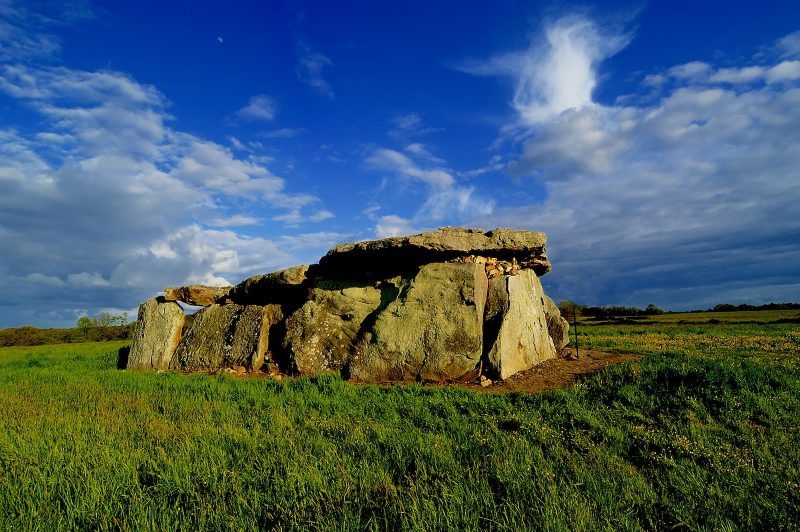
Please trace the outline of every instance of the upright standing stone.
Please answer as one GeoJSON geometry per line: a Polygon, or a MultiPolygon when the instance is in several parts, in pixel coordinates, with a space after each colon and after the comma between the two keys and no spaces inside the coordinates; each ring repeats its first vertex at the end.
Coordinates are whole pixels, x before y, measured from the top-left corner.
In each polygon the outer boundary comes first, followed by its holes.
{"type": "Polygon", "coordinates": [[[406,280],[400,287],[399,296],[381,311],[370,331],[358,346],[350,367],[350,374],[358,380],[375,382],[421,378],[425,380],[446,380],[460,377],[478,366],[482,352],[482,330],[487,288],[487,279],[482,264],[433,263],[422,266],[414,277],[406,280]]]}
{"type": "Polygon", "coordinates": [[[549,334],[556,350],[558,352],[569,344],[569,322],[563,318],[558,307],[548,296],[544,296],[546,314],[549,334]]]}
{"type": "Polygon", "coordinates": [[[182,308],[175,302],[167,302],[162,298],[155,298],[142,303],[139,308],[136,325],[128,358],[127,369],[147,369],[164,370],[168,368],[172,359],[174,352],[181,339],[181,332],[185,317],[182,308]]]}
{"type": "Polygon", "coordinates": [[[378,309],[381,303],[382,291],[374,286],[337,282],[321,282],[318,287],[311,290],[309,300],[287,319],[284,346],[290,351],[290,357],[294,364],[293,370],[302,375],[315,375],[328,371],[340,371],[349,361],[355,341],[367,317],[378,309]]]}
{"type": "Polygon", "coordinates": [[[544,294],[539,279],[532,270],[523,270],[517,275],[500,277],[491,287],[501,293],[489,297],[490,305],[487,309],[487,315],[496,318],[497,334],[488,352],[488,361],[502,380],[512,375],[556,356],[556,351],[549,334],[545,306],[544,294]]]}
{"type": "Polygon", "coordinates": [[[243,366],[251,370],[260,369],[268,349],[269,327],[283,318],[279,305],[268,305],[264,306],[227,304],[225,305],[213,305],[197,312],[186,336],[177,348],[170,368],[192,371],[215,371],[226,367],[243,366]]]}

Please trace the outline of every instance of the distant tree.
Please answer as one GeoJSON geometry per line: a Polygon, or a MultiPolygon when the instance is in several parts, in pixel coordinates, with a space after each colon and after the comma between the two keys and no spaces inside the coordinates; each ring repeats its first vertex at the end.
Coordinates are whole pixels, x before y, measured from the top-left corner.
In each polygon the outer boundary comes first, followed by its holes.
{"type": "Polygon", "coordinates": [[[105,340],[109,339],[110,333],[110,328],[112,324],[112,315],[107,312],[102,312],[93,317],[94,324],[98,332],[98,335],[101,340],[105,340]]]}
{"type": "Polygon", "coordinates": [[[585,307],[568,300],[563,300],[558,303],[558,307],[562,317],[567,320],[571,323],[575,320],[580,319],[582,315],[582,311],[585,307]]]}
{"type": "Polygon", "coordinates": [[[128,313],[121,313],[123,314],[115,315],[111,316],[111,325],[117,327],[124,327],[128,322],[128,313]]]}
{"type": "Polygon", "coordinates": [[[76,326],[82,335],[84,340],[88,340],[90,333],[94,327],[94,323],[92,319],[87,316],[81,316],[77,321],[76,326]]]}
{"type": "Polygon", "coordinates": [[[654,315],[659,315],[665,313],[662,309],[658,307],[654,304],[649,304],[646,308],[644,312],[645,314],[654,315]]]}

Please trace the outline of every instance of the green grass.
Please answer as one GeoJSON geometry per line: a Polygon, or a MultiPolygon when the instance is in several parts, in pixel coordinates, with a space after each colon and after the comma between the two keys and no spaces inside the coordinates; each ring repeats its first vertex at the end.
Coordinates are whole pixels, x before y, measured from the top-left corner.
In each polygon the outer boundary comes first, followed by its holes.
{"type": "Polygon", "coordinates": [[[571,388],[538,394],[484,394],[451,388],[354,386],[333,376],[283,381],[116,371],[118,342],[0,349],[0,529],[344,529],[531,529],[554,530],[720,529],[797,530],[800,519],[800,350],[797,326],[708,325],[702,326],[583,327],[581,341],[600,347],[645,353],[639,362],[621,364],[584,379],[571,388]]]}

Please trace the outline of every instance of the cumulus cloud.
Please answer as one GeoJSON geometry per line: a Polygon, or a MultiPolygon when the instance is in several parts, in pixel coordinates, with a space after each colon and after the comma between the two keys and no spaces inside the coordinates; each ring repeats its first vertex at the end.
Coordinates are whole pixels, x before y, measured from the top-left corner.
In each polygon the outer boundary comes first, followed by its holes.
{"type": "Polygon", "coordinates": [[[142,249],[117,265],[109,280],[114,286],[138,288],[147,287],[155,293],[164,287],[160,284],[198,283],[224,286],[238,281],[250,273],[270,271],[282,266],[287,266],[294,262],[293,256],[276,243],[259,237],[248,237],[229,230],[205,229],[196,224],[191,224],[176,229],[153,242],[148,249],[142,249]]]}
{"type": "Polygon", "coordinates": [[[10,287],[9,300],[25,306],[7,306],[0,326],[28,322],[65,325],[81,314],[94,314],[102,308],[127,308],[156,293],[167,284],[236,282],[247,275],[293,264],[298,260],[275,241],[238,234],[233,228],[259,223],[261,217],[225,214],[236,208],[260,213],[266,219],[284,212],[298,215],[305,220],[319,221],[332,217],[315,196],[288,192],[285,180],[269,171],[269,159],[255,155],[239,140],[231,144],[247,148],[245,156],[237,156],[227,146],[175,129],[166,98],[155,88],[116,71],[85,71],[18,61],[19,53],[14,62],[0,65],[0,91],[6,105],[24,108],[36,117],[38,128],[0,130],[0,282],[10,287]],[[317,206],[309,213],[305,212],[313,203],[317,206]]]}
{"type": "Polygon", "coordinates": [[[688,62],[644,78],[643,86],[659,87],[659,94],[645,105],[603,105],[591,100],[595,63],[627,41],[619,35],[605,52],[588,54],[584,37],[570,28],[595,28],[588,34],[601,34],[595,26],[557,23],[547,34],[546,44],[526,52],[532,57],[550,56],[539,76],[532,76],[524,61],[517,62],[519,82],[531,94],[545,95],[576,68],[588,76],[576,77],[581,90],[559,99],[533,98],[530,106],[512,102],[521,123],[529,125],[523,133],[519,154],[509,169],[518,178],[529,178],[544,186],[547,195],[539,203],[495,209],[486,224],[517,226],[548,232],[554,271],[544,279],[554,296],[596,304],[630,304],[642,306],[652,302],[672,308],[702,308],[721,302],[766,302],[770,300],[793,300],[800,297],[800,286],[793,272],[800,268],[800,229],[794,211],[800,199],[800,93],[793,61],[774,56],[773,61],[722,67],[703,61],[688,62]]]}

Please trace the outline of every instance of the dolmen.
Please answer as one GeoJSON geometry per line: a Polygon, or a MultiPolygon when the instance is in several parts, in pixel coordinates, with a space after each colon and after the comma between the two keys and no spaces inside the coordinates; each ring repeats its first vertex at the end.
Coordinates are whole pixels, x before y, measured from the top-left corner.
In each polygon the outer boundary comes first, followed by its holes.
{"type": "Polygon", "coordinates": [[[544,294],[539,278],[552,269],[545,252],[546,234],[501,228],[490,231],[445,227],[428,233],[339,245],[320,259],[318,264],[298,266],[249,278],[232,287],[187,286],[164,289],[164,295],[141,303],[127,364],[127,369],[176,370],[187,372],[216,372],[228,369],[286,375],[314,376],[327,372],[338,372],[345,378],[360,382],[447,381],[478,379],[504,379],[557,356],[568,342],[568,325],[553,302],[544,294]],[[180,303],[204,308],[187,317],[180,303]]]}

